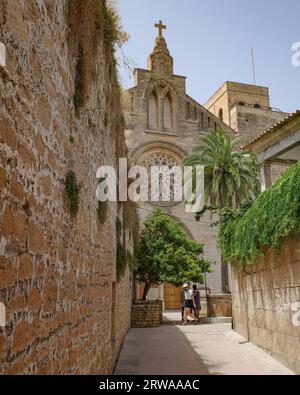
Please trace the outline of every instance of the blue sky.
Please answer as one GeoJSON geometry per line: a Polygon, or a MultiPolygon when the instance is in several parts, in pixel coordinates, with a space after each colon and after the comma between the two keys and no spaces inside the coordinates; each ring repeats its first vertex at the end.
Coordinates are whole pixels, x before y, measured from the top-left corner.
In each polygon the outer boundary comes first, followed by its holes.
{"type": "MultiPolygon", "coordinates": [[[[300,106],[300,67],[293,67],[291,59],[293,53],[291,49],[292,44],[300,41],[300,0],[294,0],[119,0],[119,8],[124,28],[130,35],[130,41],[123,48],[124,55],[132,60],[135,67],[146,68],[147,57],[152,50],[157,31],[152,25],[161,19],[169,28],[164,32],[171,54],[174,58],[175,74],[188,76],[187,85],[188,94],[203,104],[225,80],[249,83],[253,82],[251,54],[251,42],[254,47],[257,79],[257,84],[270,87],[271,106],[286,111],[293,111],[300,106]]],[[[133,85],[133,81],[128,70],[120,66],[122,85],[127,88],[133,85]]]]}

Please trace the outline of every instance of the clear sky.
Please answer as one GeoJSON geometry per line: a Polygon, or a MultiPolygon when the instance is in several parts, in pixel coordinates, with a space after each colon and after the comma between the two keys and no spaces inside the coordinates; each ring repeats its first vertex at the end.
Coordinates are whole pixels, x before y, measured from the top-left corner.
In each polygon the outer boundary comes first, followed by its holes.
{"type": "MultiPolygon", "coordinates": [[[[124,55],[133,61],[133,67],[146,68],[146,60],[153,48],[157,30],[152,26],[161,19],[169,27],[164,32],[171,54],[174,58],[175,74],[187,76],[187,90],[190,95],[202,104],[214,93],[221,84],[227,80],[248,83],[253,83],[251,52],[251,42],[254,48],[257,79],[257,84],[270,87],[271,106],[290,112],[300,107],[300,68],[292,65],[292,44],[300,41],[300,0],[119,0],[119,8],[124,28],[130,35],[130,41],[123,49],[124,55]]],[[[128,70],[121,66],[121,78],[123,86],[127,88],[133,85],[133,81],[128,70]]]]}

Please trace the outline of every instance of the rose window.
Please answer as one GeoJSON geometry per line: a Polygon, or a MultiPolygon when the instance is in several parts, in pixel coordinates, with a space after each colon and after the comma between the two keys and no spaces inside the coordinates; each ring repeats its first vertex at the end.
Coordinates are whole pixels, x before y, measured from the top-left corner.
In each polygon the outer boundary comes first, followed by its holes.
{"type": "Polygon", "coordinates": [[[158,206],[170,206],[178,204],[182,199],[182,189],[181,172],[179,168],[181,162],[180,158],[175,158],[174,156],[164,153],[157,152],[147,156],[141,161],[140,165],[146,167],[149,177],[149,202],[158,206]],[[151,169],[156,168],[160,168],[160,170],[157,177],[151,177],[151,169]],[[153,193],[158,199],[152,200],[153,193]],[[172,168],[177,167],[177,170],[172,168]],[[171,168],[174,170],[170,172],[171,168]],[[180,196],[180,201],[178,198],[180,196]]]}

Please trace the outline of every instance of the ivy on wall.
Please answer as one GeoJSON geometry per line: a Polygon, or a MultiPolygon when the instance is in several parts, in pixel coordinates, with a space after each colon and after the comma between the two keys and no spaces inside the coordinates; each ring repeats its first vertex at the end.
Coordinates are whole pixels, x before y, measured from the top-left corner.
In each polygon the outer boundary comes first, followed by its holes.
{"type": "Polygon", "coordinates": [[[68,5],[69,41],[69,46],[76,62],[75,64],[74,89],[73,101],[76,115],[80,117],[80,110],[84,107],[86,100],[89,96],[90,89],[98,72],[94,61],[96,52],[104,47],[107,70],[110,80],[114,85],[116,89],[115,93],[119,100],[121,92],[121,88],[119,83],[116,53],[117,48],[122,46],[127,41],[129,37],[123,30],[117,6],[113,1],[97,0],[69,0],[68,5]]]}
{"type": "Polygon", "coordinates": [[[276,184],[260,195],[254,203],[249,207],[236,212],[231,212],[225,209],[221,214],[219,234],[219,246],[224,260],[242,268],[254,263],[258,258],[263,256],[263,247],[272,248],[275,253],[279,252],[280,246],[283,239],[288,236],[293,234],[299,236],[300,226],[300,162],[287,170],[276,184]]]}
{"type": "Polygon", "coordinates": [[[69,171],[66,176],[65,187],[68,199],[68,204],[70,213],[72,218],[75,218],[77,214],[79,209],[80,197],[80,192],[81,188],[78,184],[76,175],[73,171],[69,171]]]}

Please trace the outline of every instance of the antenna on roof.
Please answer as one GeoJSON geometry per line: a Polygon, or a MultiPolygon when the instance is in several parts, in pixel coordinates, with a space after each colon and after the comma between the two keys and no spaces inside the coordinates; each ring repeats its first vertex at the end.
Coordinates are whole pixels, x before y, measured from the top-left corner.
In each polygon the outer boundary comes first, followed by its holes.
{"type": "Polygon", "coordinates": [[[254,85],[256,85],[256,72],[255,65],[254,50],[252,44],[251,45],[251,49],[252,61],[253,75],[254,85]]]}

